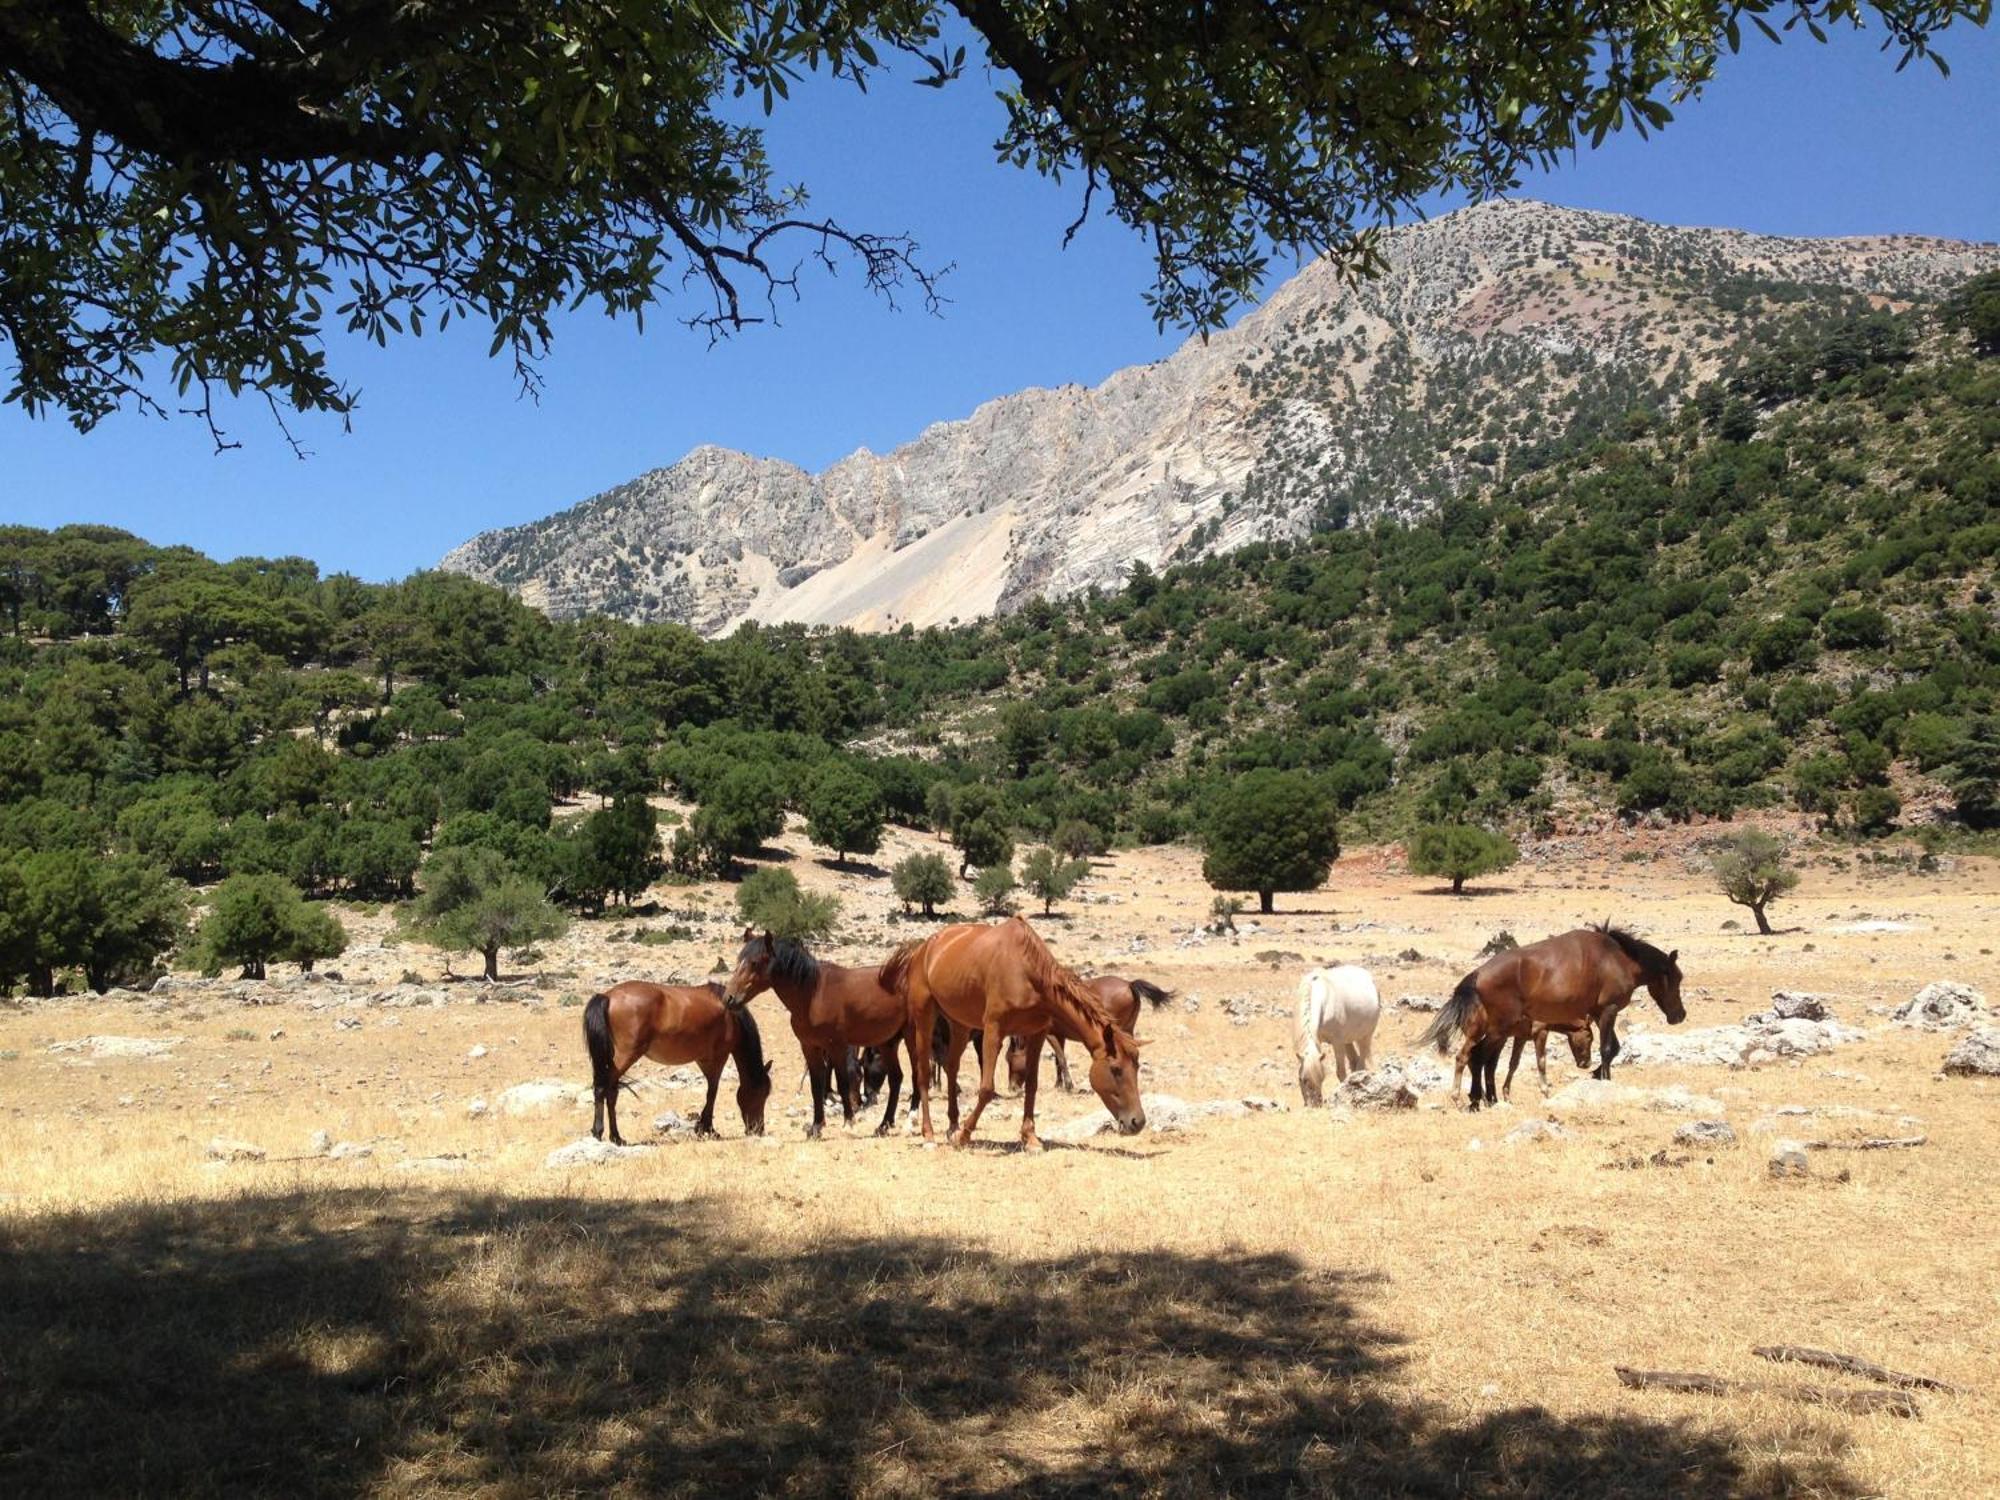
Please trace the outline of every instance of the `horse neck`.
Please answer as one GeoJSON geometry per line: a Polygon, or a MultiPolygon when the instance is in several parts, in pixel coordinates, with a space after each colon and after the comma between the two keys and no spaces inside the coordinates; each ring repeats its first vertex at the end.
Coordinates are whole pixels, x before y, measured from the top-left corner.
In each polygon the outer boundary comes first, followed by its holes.
{"type": "Polygon", "coordinates": [[[1051,1031],[1062,1040],[1076,1042],[1084,1046],[1095,1059],[1105,1051],[1101,1026],[1110,1022],[1109,1016],[1097,1017],[1092,1015],[1058,983],[1053,985],[1045,998],[1051,1017],[1051,1031]]]}
{"type": "Polygon", "coordinates": [[[809,1009],[826,983],[828,966],[822,961],[817,983],[807,984],[791,978],[779,979],[776,975],[771,976],[770,987],[788,1011],[796,1013],[809,1009]]]}

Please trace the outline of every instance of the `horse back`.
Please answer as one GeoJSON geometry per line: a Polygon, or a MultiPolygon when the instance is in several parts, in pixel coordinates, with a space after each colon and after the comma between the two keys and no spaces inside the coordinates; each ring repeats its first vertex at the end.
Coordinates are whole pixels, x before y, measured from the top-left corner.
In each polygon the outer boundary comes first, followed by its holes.
{"type": "Polygon", "coordinates": [[[1379,990],[1366,970],[1354,965],[1340,965],[1309,972],[1303,984],[1312,986],[1319,997],[1319,1034],[1323,1039],[1335,1042],[1358,1041],[1372,1036],[1380,1017],[1379,990]]]}

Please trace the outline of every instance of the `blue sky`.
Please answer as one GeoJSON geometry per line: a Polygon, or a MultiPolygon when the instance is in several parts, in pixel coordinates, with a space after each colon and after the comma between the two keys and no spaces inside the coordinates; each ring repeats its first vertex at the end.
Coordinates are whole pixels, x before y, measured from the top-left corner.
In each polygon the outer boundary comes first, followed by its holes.
{"type": "MultiPolygon", "coordinates": [[[[1000,109],[978,75],[942,92],[885,81],[866,97],[820,89],[770,123],[772,151],[783,177],[812,184],[815,208],[851,225],[912,233],[933,263],[952,263],[943,316],[891,311],[846,277],[805,276],[803,302],[780,309],[783,321],[713,347],[657,308],[644,335],[585,312],[562,322],[539,405],[518,398],[508,365],[486,358],[487,335],[474,328],[378,348],[336,339],[333,364],[363,390],[351,433],[324,419],[295,424],[312,457],[299,462],[261,411],[245,408],[230,420],[243,449],[215,454],[199,422],[119,415],[82,437],[62,423],[0,409],[0,519],[47,526],[86,520],[121,525],[159,542],[188,542],[216,556],[301,554],[374,580],[405,575],[480,530],[546,515],[709,441],[817,467],[862,445],[882,452],[993,397],[1031,385],[1097,382],[1121,366],[1163,357],[1182,337],[1155,332],[1140,295],[1151,282],[1142,245],[1115,223],[1093,220],[1065,252],[1061,232],[1076,210],[1073,193],[992,162],[1000,109]]],[[[2000,28],[1947,35],[1950,79],[1919,63],[1897,75],[1873,36],[1836,33],[1830,45],[1752,41],[1664,133],[1644,142],[1626,134],[1523,187],[1525,196],[1668,221],[1817,236],[1900,231],[2000,241],[2000,28]]]]}

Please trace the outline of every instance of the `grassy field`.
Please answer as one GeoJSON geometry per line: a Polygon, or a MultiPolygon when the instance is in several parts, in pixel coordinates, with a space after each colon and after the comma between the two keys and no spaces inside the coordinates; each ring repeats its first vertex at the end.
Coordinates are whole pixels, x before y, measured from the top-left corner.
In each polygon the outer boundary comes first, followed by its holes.
{"type": "MultiPolygon", "coordinates": [[[[0,1006],[0,1490],[13,1494],[313,1493],[664,1494],[1972,1495],[2000,1492],[1996,1087],[1936,1073],[1949,1038],[1889,1028],[1882,1013],[1936,977],[1995,984],[1996,866],[1967,858],[1938,873],[1822,855],[1768,940],[1723,927],[1741,914],[1710,893],[1681,831],[1554,843],[1475,898],[1434,895],[1385,849],[1345,856],[1332,883],[1232,942],[1187,940],[1209,897],[1186,850],[1139,851],[1102,860],[1082,902],[1043,929],[1066,960],[1155,977],[1183,998],[1145,1018],[1147,1088],[1193,1101],[1269,1095],[1289,1109],[1019,1155],[1011,1100],[995,1106],[970,1152],[840,1132],[804,1142],[797,1053],[774,997],[756,1003],[778,1078],[769,1138],[744,1141],[725,1087],[717,1143],[674,1140],[602,1168],[549,1169],[543,1158],[587,1127],[587,1106],[521,1119],[467,1108],[529,1078],[586,1079],[574,1000],[614,974],[696,977],[729,948],[724,890],[670,892],[638,926],[693,925],[695,938],[652,948],[611,942],[631,916],[578,930],[505,1002],[455,984],[441,1006],[329,1006],[333,987],[194,988],[147,999],[0,1006]],[[1526,939],[1609,915],[1682,952],[1692,1028],[1742,1018],[1779,987],[1817,991],[1868,1038],[1831,1054],[1750,1071],[1668,1066],[1620,1071],[1623,1083],[1684,1086],[1720,1101],[1743,1143],[1713,1152],[1671,1147],[1678,1116],[1635,1103],[1561,1113],[1565,1139],[1509,1146],[1506,1132],[1547,1110],[1529,1064],[1510,1109],[1474,1116],[1435,1096],[1415,1111],[1338,1117],[1299,1108],[1283,1014],[1304,961],[1367,961],[1386,995],[1445,992],[1495,929],[1526,939]],[[1976,1388],[1923,1398],[1922,1420],[1846,1415],[1763,1392],[1734,1401],[1621,1389],[1612,1364],[1710,1372],[1782,1387],[1811,1377],[1756,1360],[1751,1346],[1785,1341],[1845,1350],[1976,1388]],[[1771,1179],[1759,1119],[1786,1105],[1785,1134],[1836,1140],[1887,1123],[1928,1138],[1917,1150],[1815,1153],[1808,1178],[1771,1179]],[[175,1041],[160,1057],[96,1058],[50,1048],[94,1034],[175,1041]],[[214,1136],[258,1143],[264,1162],[204,1161],[214,1136]],[[317,1130],[372,1150],[348,1161],[307,1154],[317,1130]]],[[[829,871],[792,845],[791,867],[848,899],[842,956],[862,958],[901,935],[879,874],[829,871]]],[[[378,945],[380,918],[360,915],[344,994],[442,968],[437,954],[378,945]]],[[[688,1081],[642,1064],[626,1127],[700,1104],[688,1081]]],[[[1390,1011],[1377,1053],[1406,1052],[1425,1018],[1390,1011]]],[[[1045,1118],[1084,1114],[1096,1101],[1046,1092],[1045,1118]]],[[[1642,1001],[1630,1023],[1665,1027],[1642,1001]]]]}

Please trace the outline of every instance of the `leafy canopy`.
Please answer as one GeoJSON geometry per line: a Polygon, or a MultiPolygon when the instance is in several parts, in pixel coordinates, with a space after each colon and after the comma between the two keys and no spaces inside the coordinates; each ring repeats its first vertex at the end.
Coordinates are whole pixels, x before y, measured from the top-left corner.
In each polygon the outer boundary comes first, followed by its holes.
{"type": "Polygon", "coordinates": [[[1243,774],[1216,790],[1202,830],[1204,878],[1215,888],[1226,891],[1257,891],[1263,911],[1271,911],[1273,892],[1313,890],[1324,882],[1339,851],[1335,801],[1311,775],[1261,768],[1243,774]]]}
{"type": "Polygon", "coordinates": [[[934,916],[936,907],[952,898],[956,884],[951,869],[942,857],[933,853],[921,853],[909,856],[895,866],[891,873],[892,888],[904,907],[919,906],[926,917],[934,916]]]}
{"type": "Polygon", "coordinates": [[[1454,894],[1462,894],[1465,881],[1509,868],[1517,861],[1520,852],[1509,838],[1470,824],[1433,824],[1419,829],[1408,845],[1408,864],[1412,873],[1449,878],[1454,894]]]}
{"type": "Polygon", "coordinates": [[[744,921],[781,939],[812,942],[830,937],[838,921],[841,902],[831,893],[806,893],[790,870],[768,866],[746,877],[737,890],[736,905],[744,921]]]}
{"type": "Polygon", "coordinates": [[[380,343],[464,317],[483,321],[529,387],[559,311],[582,303],[636,318],[676,288],[689,291],[684,320],[715,336],[767,319],[805,260],[854,263],[872,290],[936,292],[908,237],[840,225],[787,183],[744,99],[774,116],[809,74],[865,90],[896,66],[927,86],[993,76],[1008,114],[996,151],[1001,162],[1076,184],[1080,225],[1098,206],[1145,237],[1156,263],[1150,302],[1160,323],[1214,328],[1261,284],[1273,253],[1327,250],[1358,271],[1376,265],[1375,227],[1441,192],[1485,198],[1606,131],[1662,127],[1751,23],[1767,31],[1880,18],[1906,63],[1955,19],[1985,20],[1991,0],[1608,0],[1528,8],[1487,0],[1449,4],[1132,6],[1120,0],[806,0],[778,5],[552,4],[531,0],[360,7],[323,0],[137,0],[113,6],[17,0],[0,7],[0,202],[0,327],[16,366],[5,399],[89,427],[119,406],[187,400],[214,425],[216,393],[253,392],[280,408],[348,412],[357,395],[326,363],[323,331],[342,327],[380,343]]]}
{"type": "Polygon", "coordinates": [[[1730,902],[1750,908],[1762,933],[1770,933],[1764,908],[1797,887],[1801,875],[1788,865],[1784,843],[1773,836],[1756,829],[1743,829],[1730,836],[1710,862],[1718,887],[1730,902]]]}

